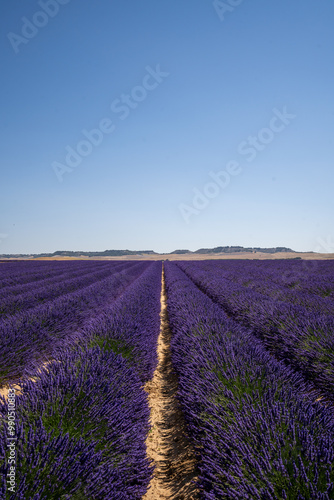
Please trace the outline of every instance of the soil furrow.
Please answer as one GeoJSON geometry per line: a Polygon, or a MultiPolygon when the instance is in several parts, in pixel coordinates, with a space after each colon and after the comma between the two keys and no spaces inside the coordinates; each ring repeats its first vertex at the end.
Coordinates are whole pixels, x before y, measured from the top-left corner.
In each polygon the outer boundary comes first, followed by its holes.
{"type": "Polygon", "coordinates": [[[170,347],[171,333],[168,326],[164,272],[163,268],[162,275],[161,312],[161,327],[158,342],[158,365],[153,377],[145,386],[148,396],[151,413],[151,430],[146,441],[148,457],[154,462],[155,470],[148,492],[144,495],[143,500],[158,500],[162,499],[179,500],[192,500],[198,498],[198,492],[195,483],[196,479],[196,461],[193,449],[186,436],[184,419],[180,406],[176,397],[178,384],[177,377],[173,370],[170,347]]]}

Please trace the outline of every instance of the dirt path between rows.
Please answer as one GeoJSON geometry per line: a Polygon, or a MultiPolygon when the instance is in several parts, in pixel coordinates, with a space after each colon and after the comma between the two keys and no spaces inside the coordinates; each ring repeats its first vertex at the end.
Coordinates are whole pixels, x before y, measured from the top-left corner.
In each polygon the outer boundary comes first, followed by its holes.
{"type": "Polygon", "coordinates": [[[171,333],[168,326],[164,272],[163,268],[162,275],[161,312],[161,327],[158,342],[158,365],[152,379],[145,385],[145,389],[148,394],[149,404],[151,412],[151,430],[146,441],[148,457],[154,461],[155,471],[148,492],[144,495],[143,500],[158,500],[162,499],[179,500],[192,500],[198,498],[198,492],[194,483],[196,479],[196,462],[192,448],[185,433],[185,424],[182,412],[176,397],[178,381],[172,367],[170,345],[171,333]]]}

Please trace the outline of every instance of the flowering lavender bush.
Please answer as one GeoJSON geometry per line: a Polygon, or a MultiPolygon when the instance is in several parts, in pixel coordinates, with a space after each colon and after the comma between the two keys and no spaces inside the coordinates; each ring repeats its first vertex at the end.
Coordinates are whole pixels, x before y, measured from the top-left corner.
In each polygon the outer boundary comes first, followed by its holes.
{"type": "MultiPolygon", "coordinates": [[[[15,494],[7,496],[10,500],[28,498],[34,500],[63,499],[82,500],[95,499],[99,500],[110,499],[139,500],[147,490],[152,473],[152,467],[146,457],[145,441],[149,427],[149,411],[146,394],[141,384],[152,376],[157,360],[157,341],[160,325],[161,262],[140,265],[141,274],[136,280],[132,280],[114,302],[107,305],[88,321],[77,337],[77,343],[54,351],[53,361],[45,367],[31,371],[32,380],[21,380],[22,394],[17,397],[18,442],[17,485],[15,494]]],[[[0,419],[0,473],[3,479],[0,494],[4,496],[6,488],[4,480],[8,471],[8,464],[5,459],[6,447],[5,417],[7,413],[7,404],[2,400],[0,419]]]]}
{"type": "MultiPolygon", "coordinates": [[[[26,310],[46,302],[51,301],[62,295],[69,294],[93,284],[101,281],[121,270],[119,266],[114,266],[110,265],[102,268],[91,270],[86,269],[81,271],[80,276],[69,277],[62,275],[61,279],[57,276],[50,280],[43,280],[35,287],[31,286],[27,291],[27,285],[21,285],[21,287],[16,287],[14,293],[5,288],[3,297],[0,297],[0,318],[2,319],[18,312],[26,310]],[[17,289],[21,288],[21,292],[17,289]],[[43,282],[48,281],[48,283],[43,282]]],[[[123,269],[130,269],[129,264],[122,265],[123,269]]]]}
{"type": "MultiPolygon", "coordinates": [[[[121,356],[104,352],[99,347],[81,351],[62,353],[57,361],[35,373],[35,379],[23,382],[21,395],[17,397],[18,445],[17,482],[15,495],[8,495],[10,499],[24,498],[45,500],[62,498],[65,494],[70,498],[114,499],[121,494],[127,499],[138,499],[146,490],[151,474],[151,469],[147,460],[144,442],[148,429],[149,411],[144,391],[137,375],[121,356]]],[[[3,477],[1,494],[4,499],[8,464],[3,461],[1,469],[3,477]]],[[[1,428],[1,457],[6,453],[4,442],[5,434],[1,428]]],[[[4,419],[7,412],[7,405],[3,404],[1,410],[4,419]]]]}
{"type": "MultiPolygon", "coordinates": [[[[44,261],[7,261],[7,266],[0,266],[0,270],[1,288],[14,286],[26,283],[31,284],[45,278],[50,278],[62,273],[65,270],[69,268],[69,262],[63,262],[55,261],[51,263],[44,261]]],[[[72,269],[83,262],[71,262],[70,266],[72,269]]]]}
{"type": "MultiPolygon", "coordinates": [[[[99,270],[103,270],[109,263],[93,261],[64,261],[63,266],[55,265],[60,263],[57,261],[51,263],[47,270],[35,269],[35,273],[28,273],[29,279],[27,283],[27,274],[22,271],[16,278],[22,280],[22,274],[26,280],[20,283],[9,284],[7,280],[0,271],[0,297],[3,297],[28,292],[41,286],[59,282],[65,279],[75,278],[76,277],[91,272],[95,272],[99,270]]],[[[26,263],[35,266],[36,262],[28,262],[26,263]]],[[[114,267],[118,266],[116,263],[114,267]]]]}
{"type": "Polygon", "coordinates": [[[77,331],[84,326],[85,322],[98,315],[107,305],[113,301],[134,281],[139,277],[150,264],[149,262],[141,262],[114,273],[109,277],[75,292],[63,295],[54,300],[35,307],[27,311],[21,312],[0,321],[0,348],[3,355],[0,359],[0,383],[4,383],[22,375],[24,371],[28,371],[42,361],[47,360],[49,356],[53,356],[56,349],[62,349],[66,343],[70,345],[75,341],[78,335],[77,331]]]}
{"type": "Polygon", "coordinates": [[[161,278],[162,266],[160,262],[151,263],[149,268],[145,270],[141,277],[130,285],[124,294],[118,297],[110,306],[105,308],[101,314],[88,323],[86,328],[82,332],[83,342],[92,346],[97,345],[108,351],[120,352],[134,367],[144,383],[152,377],[157,364],[157,345],[160,326],[160,312],[161,278]]]}
{"type": "Polygon", "coordinates": [[[185,416],[189,434],[195,444],[199,461],[199,484],[202,498],[211,499],[223,498],[248,499],[310,499],[327,500],[334,497],[334,473],[332,465],[334,459],[333,420],[333,409],[316,402],[317,394],[303,377],[272,357],[250,331],[231,319],[190,281],[177,265],[167,262],[165,266],[168,311],[172,336],[172,360],[179,376],[179,397],[185,416]]]}
{"type": "MultiPolygon", "coordinates": [[[[245,326],[253,329],[254,334],[260,338],[268,349],[279,359],[283,360],[301,373],[309,380],[322,390],[326,397],[334,402],[334,315],[318,312],[319,298],[317,294],[311,294],[307,297],[315,297],[314,302],[309,298],[308,308],[287,301],[277,300],[243,285],[239,284],[241,272],[237,267],[242,268],[243,262],[234,263],[231,269],[229,264],[220,263],[215,266],[215,262],[195,263],[189,263],[183,262],[178,264],[202,291],[223,308],[228,315],[245,326]]],[[[267,273],[263,272],[264,289],[268,289],[267,281],[269,280],[267,273]]],[[[245,274],[243,281],[252,284],[252,279],[245,274]]],[[[329,309],[332,300],[329,296],[321,300],[328,301],[329,309]]],[[[253,271],[259,281],[260,270],[253,271]]],[[[332,269],[333,265],[330,261],[327,265],[328,270],[332,269]]]]}

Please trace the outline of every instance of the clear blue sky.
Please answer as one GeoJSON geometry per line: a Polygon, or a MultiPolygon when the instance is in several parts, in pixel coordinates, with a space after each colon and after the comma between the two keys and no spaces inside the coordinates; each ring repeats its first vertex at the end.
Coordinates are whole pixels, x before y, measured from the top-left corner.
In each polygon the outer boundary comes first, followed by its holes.
{"type": "Polygon", "coordinates": [[[0,253],[34,253],[61,250],[152,249],[158,252],[225,245],[264,246],[288,246],[302,251],[319,249],[319,241],[334,241],[333,151],[334,125],[334,4],[332,0],[258,0],[234,2],[235,7],[214,6],[213,2],[201,0],[68,0],[14,1],[1,3],[1,66],[2,70],[1,115],[1,185],[0,253]],[[100,126],[104,131],[87,138],[82,131],[90,131],[100,126]],[[68,147],[77,150],[76,158],[66,158],[68,147]],[[210,172],[220,172],[221,185],[210,176],[210,172]]]}

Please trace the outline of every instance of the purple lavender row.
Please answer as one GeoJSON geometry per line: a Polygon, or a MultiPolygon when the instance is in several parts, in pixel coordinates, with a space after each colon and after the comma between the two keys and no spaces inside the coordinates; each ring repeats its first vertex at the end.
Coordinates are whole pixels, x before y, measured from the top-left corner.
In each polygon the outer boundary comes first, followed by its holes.
{"type": "MultiPolygon", "coordinates": [[[[279,262],[269,262],[270,266],[268,264],[261,266],[257,263],[241,261],[238,262],[228,261],[217,263],[208,262],[205,264],[201,264],[201,268],[206,269],[210,272],[219,272],[222,277],[246,288],[270,297],[275,300],[286,302],[304,307],[312,311],[320,312],[324,314],[334,314],[334,276],[332,285],[330,279],[332,275],[328,274],[327,278],[321,277],[319,282],[319,276],[312,274],[310,269],[306,282],[303,275],[299,276],[293,268],[287,264],[279,262]],[[314,283],[317,283],[318,288],[315,288],[314,283]]],[[[334,267],[332,261],[326,262],[328,272],[334,267]]],[[[317,264],[313,272],[321,272],[317,264]]]]}
{"type": "Polygon", "coordinates": [[[315,312],[325,314],[334,315],[334,297],[322,297],[316,294],[299,289],[290,289],[282,285],[277,284],[273,282],[266,282],[262,276],[252,280],[245,286],[249,289],[266,296],[276,301],[284,302],[302,307],[311,312],[315,312]]]}
{"type": "Polygon", "coordinates": [[[151,467],[146,457],[145,440],[149,426],[149,411],[146,394],[136,373],[121,356],[97,348],[63,353],[59,356],[58,361],[37,373],[35,382],[24,381],[22,394],[16,398],[16,480],[15,493],[9,492],[7,482],[9,470],[6,426],[7,404],[3,403],[0,408],[0,498],[11,500],[48,500],[53,499],[92,500],[139,500],[146,491],[151,477],[151,467]]]}
{"type": "MultiPolygon", "coordinates": [[[[89,262],[79,267],[77,266],[73,267],[70,262],[64,269],[54,268],[54,274],[51,276],[44,277],[44,271],[42,271],[37,275],[39,279],[35,279],[26,283],[2,287],[3,282],[0,276],[0,298],[12,295],[17,295],[37,288],[41,286],[45,286],[52,283],[56,283],[66,279],[74,278],[89,272],[95,272],[111,265],[108,261],[102,265],[97,262],[89,262]]],[[[53,269],[53,265],[50,261],[50,268],[53,269]]],[[[114,265],[116,268],[119,263],[114,265]]]]}
{"type": "MultiPolygon", "coordinates": [[[[149,263],[142,275],[126,289],[123,295],[119,297],[96,318],[91,320],[81,334],[79,345],[61,352],[55,361],[45,369],[33,373],[35,382],[27,381],[23,383],[23,393],[17,400],[19,426],[18,439],[17,496],[7,496],[10,500],[28,498],[32,500],[47,500],[51,498],[123,500],[139,500],[145,494],[152,475],[152,468],[146,457],[145,442],[149,428],[149,411],[146,394],[141,385],[151,377],[157,363],[157,342],[160,326],[161,263],[149,263]],[[22,430],[29,429],[28,439],[22,430]],[[38,467],[32,466],[38,462],[38,467]]],[[[6,475],[9,466],[0,457],[0,474],[6,475]]],[[[0,440],[0,456],[5,456],[6,452],[4,442],[0,440]]],[[[1,412],[6,415],[6,404],[1,412]]]]}
{"type": "Polygon", "coordinates": [[[21,376],[26,371],[41,363],[58,348],[62,348],[66,343],[74,343],[77,337],[77,330],[83,327],[86,321],[99,314],[108,303],[112,303],[128,286],[140,276],[149,265],[149,262],[141,262],[129,268],[119,272],[104,280],[73,293],[62,296],[51,302],[17,314],[0,322],[0,385],[21,376]]]}
{"type": "Polygon", "coordinates": [[[131,283],[124,294],[120,295],[114,302],[104,308],[100,315],[87,322],[81,333],[83,342],[91,346],[97,345],[104,349],[113,351],[120,354],[127,359],[130,364],[135,366],[142,382],[146,382],[152,377],[157,364],[157,345],[160,328],[160,312],[161,280],[162,266],[161,262],[153,262],[149,266],[137,280],[131,283]]]}
{"type": "Polygon", "coordinates": [[[201,498],[212,500],[217,499],[262,500],[301,499],[328,500],[334,498],[334,473],[332,464],[334,459],[333,410],[315,401],[314,392],[301,376],[273,358],[251,332],[227,317],[220,307],[212,302],[208,296],[201,292],[177,265],[167,262],[165,266],[165,272],[169,321],[172,332],[172,361],[179,377],[179,387],[178,394],[185,416],[188,432],[194,444],[199,461],[199,485],[201,498]]]}
{"type": "Polygon", "coordinates": [[[334,298],[334,261],[330,260],[326,261],[312,260],[308,261],[282,260],[271,261],[241,260],[234,261],[230,260],[201,262],[208,268],[217,267],[224,277],[236,283],[246,284],[250,285],[260,277],[267,283],[279,285],[287,290],[298,291],[308,294],[316,295],[324,298],[329,297],[334,298]]]}
{"type": "Polygon", "coordinates": [[[334,263],[332,260],[324,261],[315,260],[294,262],[285,260],[281,260],[276,262],[267,262],[265,267],[267,276],[275,283],[281,285],[285,285],[293,289],[299,290],[305,293],[309,293],[323,297],[330,297],[334,298],[334,263]]]}
{"type": "MultiPolygon", "coordinates": [[[[7,260],[9,261],[2,260],[1,263],[6,265],[0,266],[0,277],[7,276],[16,276],[23,275],[27,273],[32,272],[37,269],[47,268],[49,261],[43,260],[7,260]]],[[[66,262],[64,261],[52,261],[61,266],[66,262]]]]}
{"type": "Polygon", "coordinates": [[[44,286],[40,285],[36,288],[17,295],[0,298],[0,320],[22,311],[24,311],[44,303],[55,300],[59,296],[75,292],[107,278],[123,269],[128,268],[132,265],[126,263],[119,266],[107,265],[97,271],[82,273],[77,277],[66,279],[66,276],[60,282],[56,281],[44,286]]]}
{"type": "Polygon", "coordinates": [[[278,358],[289,364],[296,370],[300,372],[325,394],[326,398],[334,400],[334,316],[311,312],[300,306],[273,300],[259,293],[240,286],[222,277],[218,267],[209,272],[207,265],[204,271],[199,263],[180,262],[178,264],[198,287],[225,310],[231,317],[245,326],[253,329],[254,334],[260,338],[268,349],[278,358]]]}
{"type": "Polygon", "coordinates": [[[1,290],[4,287],[27,283],[37,281],[43,277],[51,277],[56,275],[69,267],[80,269],[84,263],[81,261],[77,262],[49,261],[43,261],[23,261],[25,262],[13,263],[3,263],[0,267],[1,290]]]}
{"type": "Polygon", "coordinates": [[[102,269],[107,265],[115,265],[124,263],[124,261],[47,261],[43,262],[37,261],[25,261],[16,264],[21,266],[16,268],[15,272],[11,271],[13,264],[5,263],[0,267],[0,289],[1,293],[5,293],[6,290],[10,291],[17,286],[23,285],[38,286],[38,283],[46,279],[56,278],[64,273],[73,272],[83,272],[87,269],[99,268],[102,269]]]}

